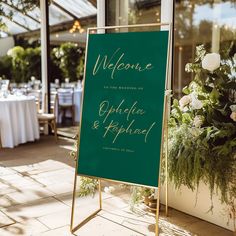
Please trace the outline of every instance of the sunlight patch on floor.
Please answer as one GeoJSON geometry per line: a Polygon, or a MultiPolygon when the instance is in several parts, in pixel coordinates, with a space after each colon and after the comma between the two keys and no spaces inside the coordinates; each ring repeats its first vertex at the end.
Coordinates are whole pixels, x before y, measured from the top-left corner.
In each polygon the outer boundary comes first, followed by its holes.
{"type": "Polygon", "coordinates": [[[163,218],[160,218],[159,222],[159,226],[161,230],[160,236],[193,236],[193,234],[187,231],[182,228],[167,221],[163,218]]]}

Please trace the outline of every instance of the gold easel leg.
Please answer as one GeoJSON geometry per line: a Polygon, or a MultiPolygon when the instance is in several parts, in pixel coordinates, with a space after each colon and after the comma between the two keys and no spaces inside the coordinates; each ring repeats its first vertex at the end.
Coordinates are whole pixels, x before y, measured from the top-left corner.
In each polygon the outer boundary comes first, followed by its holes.
{"type": "Polygon", "coordinates": [[[165,197],[165,201],[166,205],[165,203],[165,209],[166,217],[168,217],[168,172],[167,167],[168,169],[167,156],[166,158],[165,162],[166,160],[166,165],[165,170],[166,168],[166,175],[165,173],[166,177],[166,181],[165,179],[166,183],[166,187],[165,185],[166,190],[165,197]]]}
{"type": "Polygon", "coordinates": [[[71,217],[70,230],[72,233],[73,229],[74,215],[74,209],[75,203],[76,193],[77,177],[77,165],[78,161],[77,159],[76,164],[75,172],[74,181],[73,193],[72,204],[71,217]]]}
{"type": "Polygon", "coordinates": [[[99,191],[99,206],[101,211],[102,209],[102,188],[101,179],[99,179],[99,184],[98,182],[99,187],[98,185],[99,191]]]}
{"type": "MultiPolygon", "coordinates": [[[[159,172],[158,183],[157,201],[156,216],[155,234],[155,236],[158,236],[159,234],[159,219],[160,197],[160,179],[161,171],[161,167],[163,152],[164,135],[165,133],[165,121],[163,121],[162,135],[162,140],[160,156],[161,157],[160,162],[159,172]]],[[[165,119],[165,113],[163,115],[163,120],[165,119]]],[[[166,105],[166,101],[165,99],[164,105],[166,105]]],[[[163,111],[165,112],[166,109],[163,111]]]]}
{"type": "Polygon", "coordinates": [[[160,186],[158,186],[157,202],[156,217],[155,233],[155,236],[158,236],[159,234],[159,212],[160,198],[160,186]]]}
{"type": "Polygon", "coordinates": [[[102,209],[102,192],[101,181],[100,178],[98,184],[99,196],[99,209],[97,210],[91,214],[76,226],[74,227],[73,228],[74,220],[74,211],[75,207],[76,191],[77,177],[78,177],[77,173],[77,169],[76,167],[75,172],[74,187],[73,192],[72,207],[71,216],[71,220],[70,229],[71,233],[74,233],[76,231],[88,222],[98,214],[102,209]]]}
{"type": "Polygon", "coordinates": [[[169,99],[168,96],[166,100],[167,102],[166,108],[166,112],[165,119],[166,119],[165,124],[165,186],[166,184],[165,189],[165,208],[166,218],[168,215],[168,105],[169,101],[167,100],[169,99]]]}

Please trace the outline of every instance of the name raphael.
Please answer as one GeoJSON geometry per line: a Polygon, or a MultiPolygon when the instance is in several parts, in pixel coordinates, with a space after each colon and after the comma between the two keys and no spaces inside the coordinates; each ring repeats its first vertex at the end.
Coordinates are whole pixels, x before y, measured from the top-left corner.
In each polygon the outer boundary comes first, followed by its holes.
{"type": "Polygon", "coordinates": [[[143,135],[144,137],[144,141],[146,144],[147,140],[147,139],[156,122],[154,122],[146,129],[142,129],[133,127],[135,122],[135,120],[132,120],[126,127],[118,122],[111,120],[111,121],[108,126],[105,127],[105,132],[103,136],[104,139],[109,133],[110,133],[114,135],[114,138],[112,142],[115,143],[117,139],[120,135],[130,135],[128,136],[135,135],[143,135]]]}
{"type": "Polygon", "coordinates": [[[143,129],[144,128],[135,127],[135,118],[138,117],[143,116],[146,112],[144,109],[140,108],[138,102],[136,101],[131,105],[130,106],[126,106],[125,102],[124,98],[119,104],[118,106],[111,104],[107,100],[103,101],[100,103],[99,112],[99,116],[103,118],[103,123],[108,123],[106,122],[111,115],[115,114],[119,116],[125,116],[127,123],[126,122],[127,125],[122,124],[119,122],[112,120],[110,121],[108,125],[104,127],[105,131],[103,137],[104,139],[109,134],[114,135],[113,142],[114,143],[115,143],[118,137],[122,135],[140,135],[144,136],[144,142],[146,143],[149,135],[154,126],[155,126],[156,122],[151,123],[147,128],[143,129]],[[132,121],[131,119],[132,116],[132,121]]]}

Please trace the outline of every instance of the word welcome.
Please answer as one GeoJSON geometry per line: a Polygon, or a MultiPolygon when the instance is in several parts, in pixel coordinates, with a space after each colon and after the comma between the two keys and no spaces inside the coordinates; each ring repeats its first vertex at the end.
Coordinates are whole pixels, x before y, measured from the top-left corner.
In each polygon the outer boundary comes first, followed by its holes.
{"type": "Polygon", "coordinates": [[[95,76],[98,72],[100,69],[105,70],[111,70],[111,78],[114,79],[115,73],[118,71],[127,70],[125,71],[132,70],[139,72],[143,72],[144,71],[153,69],[153,65],[150,63],[144,64],[146,65],[141,65],[139,62],[135,63],[125,62],[125,53],[120,51],[120,48],[118,48],[112,55],[109,59],[107,54],[101,58],[101,57],[100,53],[97,58],[96,62],[93,68],[93,75],[95,76]]]}

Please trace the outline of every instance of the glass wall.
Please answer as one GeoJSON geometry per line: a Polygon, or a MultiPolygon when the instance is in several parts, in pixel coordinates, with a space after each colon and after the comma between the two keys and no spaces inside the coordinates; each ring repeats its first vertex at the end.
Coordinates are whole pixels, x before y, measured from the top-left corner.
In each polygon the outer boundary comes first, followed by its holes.
{"type": "Polygon", "coordinates": [[[195,50],[197,45],[204,44],[211,52],[217,52],[224,47],[226,47],[231,42],[236,40],[236,5],[235,1],[221,1],[219,0],[211,1],[193,0],[195,1],[184,0],[176,2],[175,6],[175,33],[174,66],[173,87],[176,95],[180,96],[182,88],[188,84],[194,76],[185,72],[185,64],[194,60],[195,50]]]}
{"type": "MultiPolygon", "coordinates": [[[[210,50],[214,52],[218,52],[220,48],[224,47],[229,43],[236,40],[236,4],[234,0],[208,0],[175,0],[174,37],[174,54],[173,87],[175,97],[181,96],[182,88],[190,82],[194,75],[185,72],[185,65],[193,60],[195,53],[195,49],[197,45],[203,44],[210,50]]],[[[161,5],[164,1],[157,0],[129,0],[125,1],[121,0],[106,0],[106,25],[122,25],[146,23],[155,23],[160,22],[161,16],[161,5]]],[[[156,30],[153,27],[145,30],[156,30]]]]}
{"type": "MultiPolygon", "coordinates": [[[[141,24],[156,23],[160,23],[161,19],[160,13],[161,9],[161,1],[159,0],[125,0],[127,1],[121,0],[107,0],[106,3],[106,25],[124,25],[141,24]]],[[[153,27],[149,27],[145,28],[139,28],[138,31],[142,30],[149,31],[154,30],[157,28],[153,27]]],[[[129,31],[135,31],[138,29],[130,28],[129,31]]],[[[127,29],[123,29],[123,31],[127,31],[127,29]]]]}

